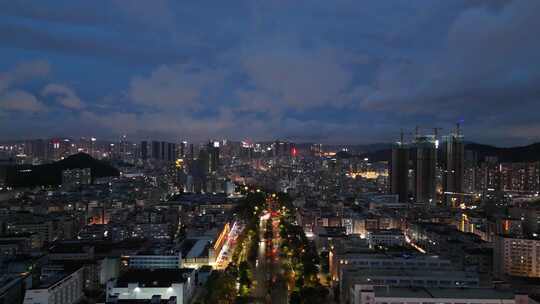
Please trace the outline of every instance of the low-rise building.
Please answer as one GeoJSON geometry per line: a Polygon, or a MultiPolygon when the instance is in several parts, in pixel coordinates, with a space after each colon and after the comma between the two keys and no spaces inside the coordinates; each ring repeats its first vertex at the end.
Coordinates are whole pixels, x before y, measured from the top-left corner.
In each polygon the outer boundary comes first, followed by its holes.
{"type": "Polygon", "coordinates": [[[351,299],[354,290],[370,288],[381,286],[414,287],[429,287],[452,288],[456,287],[469,288],[479,288],[479,279],[477,274],[458,270],[446,270],[442,271],[407,269],[367,269],[353,266],[351,267],[342,267],[339,282],[342,298],[345,302],[351,299]]]}
{"type": "Polygon", "coordinates": [[[457,304],[473,304],[477,303],[488,304],[504,304],[527,303],[528,297],[521,295],[516,295],[512,292],[509,292],[492,289],[475,288],[467,289],[460,288],[408,287],[388,287],[362,288],[359,287],[352,292],[353,296],[350,303],[357,304],[378,304],[389,303],[396,304],[417,303],[421,304],[434,303],[457,304]]]}
{"type": "Polygon", "coordinates": [[[176,299],[176,303],[180,303],[184,304],[189,303],[195,286],[195,273],[194,269],[184,268],[182,269],[156,269],[152,270],[146,269],[130,269],[118,278],[111,280],[107,283],[106,297],[107,303],[115,303],[126,300],[134,301],[141,300],[152,300],[159,296],[159,299],[176,299]]]}
{"type": "Polygon", "coordinates": [[[388,247],[394,247],[403,246],[405,243],[405,237],[402,231],[398,229],[390,229],[388,230],[381,230],[369,231],[367,234],[367,238],[369,246],[373,248],[377,246],[388,247]]]}
{"type": "Polygon", "coordinates": [[[149,251],[145,252],[141,252],[136,255],[129,257],[129,267],[139,269],[177,269],[182,268],[182,256],[180,252],[173,254],[159,253],[149,251]]]}
{"type": "Polygon", "coordinates": [[[65,272],[50,276],[43,280],[37,288],[27,290],[25,295],[23,304],[55,304],[59,303],[64,304],[77,303],[83,295],[83,284],[84,286],[83,278],[84,266],[73,271],[65,272]]]}

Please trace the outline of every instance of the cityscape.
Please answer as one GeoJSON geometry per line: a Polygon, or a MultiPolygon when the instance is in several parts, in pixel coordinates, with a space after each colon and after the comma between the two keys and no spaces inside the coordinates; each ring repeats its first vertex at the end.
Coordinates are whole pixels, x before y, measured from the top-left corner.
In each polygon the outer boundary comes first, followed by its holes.
{"type": "Polygon", "coordinates": [[[37,2],[0,0],[0,282],[0,304],[535,304],[540,303],[540,127],[537,116],[540,109],[540,0],[373,1],[235,1],[226,4],[215,1],[188,2],[153,0],[70,2],[50,0],[37,2]]]}

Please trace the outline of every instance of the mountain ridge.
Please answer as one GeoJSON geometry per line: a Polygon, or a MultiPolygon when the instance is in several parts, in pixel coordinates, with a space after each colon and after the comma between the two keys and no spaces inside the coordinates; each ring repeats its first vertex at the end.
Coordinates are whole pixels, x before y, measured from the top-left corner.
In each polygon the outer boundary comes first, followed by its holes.
{"type": "Polygon", "coordinates": [[[62,171],[72,169],[76,169],[91,168],[92,182],[97,178],[113,176],[119,176],[119,171],[115,167],[104,161],[96,159],[85,153],[79,153],[69,156],[64,159],[49,164],[37,165],[13,165],[5,167],[6,173],[6,185],[13,187],[26,187],[45,186],[60,185],[62,182],[62,171]]]}

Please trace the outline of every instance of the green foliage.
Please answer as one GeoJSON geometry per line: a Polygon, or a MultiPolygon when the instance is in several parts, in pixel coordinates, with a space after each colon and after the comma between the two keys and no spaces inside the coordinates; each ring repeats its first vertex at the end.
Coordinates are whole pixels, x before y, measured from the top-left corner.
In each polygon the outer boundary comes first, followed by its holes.
{"type": "Polygon", "coordinates": [[[313,287],[307,287],[303,288],[300,290],[300,294],[302,301],[302,303],[317,304],[321,304],[328,303],[328,297],[329,293],[328,289],[320,285],[317,285],[313,287]]]}
{"type": "Polygon", "coordinates": [[[205,297],[204,302],[206,303],[229,304],[234,303],[236,296],[236,281],[235,276],[227,271],[223,272],[213,271],[210,276],[206,284],[206,289],[208,292],[205,297]]]}

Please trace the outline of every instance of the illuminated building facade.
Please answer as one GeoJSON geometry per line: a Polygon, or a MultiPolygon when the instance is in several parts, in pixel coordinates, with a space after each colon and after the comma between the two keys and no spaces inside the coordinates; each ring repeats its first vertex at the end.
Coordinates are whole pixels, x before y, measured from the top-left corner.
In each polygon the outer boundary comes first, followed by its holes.
{"type": "Polygon", "coordinates": [[[540,239],[532,239],[503,236],[498,236],[495,242],[494,251],[494,275],[500,278],[506,275],[523,277],[540,278],[540,239]]]}

